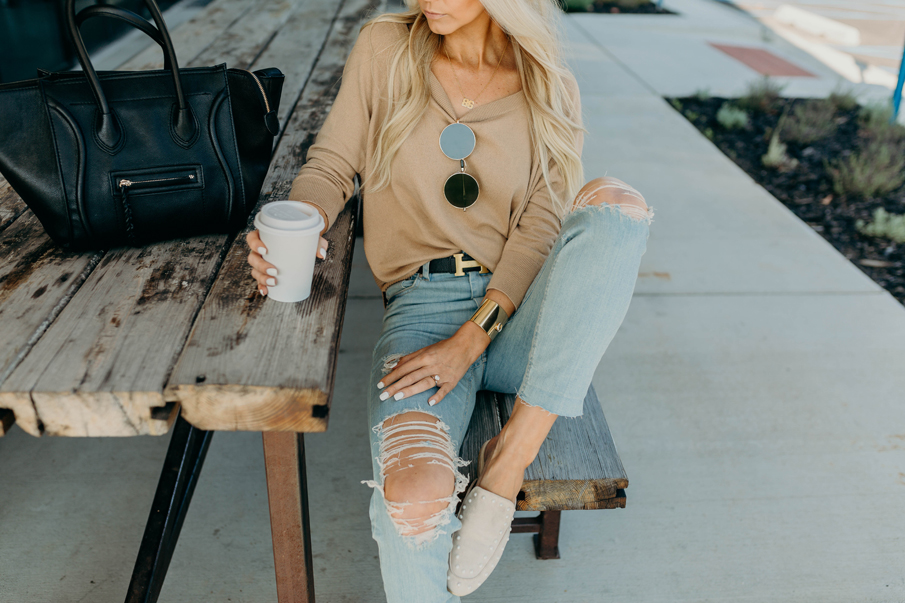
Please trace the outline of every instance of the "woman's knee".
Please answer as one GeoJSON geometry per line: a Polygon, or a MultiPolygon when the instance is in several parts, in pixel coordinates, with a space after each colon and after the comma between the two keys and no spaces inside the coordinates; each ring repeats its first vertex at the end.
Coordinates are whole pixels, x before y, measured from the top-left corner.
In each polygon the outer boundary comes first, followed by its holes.
{"type": "Polygon", "coordinates": [[[457,457],[446,425],[436,417],[424,412],[411,411],[398,414],[385,420],[378,429],[380,436],[380,462],[383,484],[382,489],[388,512],[401,536],[414,536],[419,541],[430,539],[438,526],[448,522],[454,510],[458,492],[465,478],[457,469],[463,463],[457,457]]]}
{"type": "Polygon", "coordinates": [[[599,205],[605,203],[618,206],[626,213],[640,218],[646,216],[648,208],[644,198],[635,188],[616,178],[610,177],[600,177],[592,180],[584,185],[577,195],[573,205],[573,210],[589,205],[599,205]]]}

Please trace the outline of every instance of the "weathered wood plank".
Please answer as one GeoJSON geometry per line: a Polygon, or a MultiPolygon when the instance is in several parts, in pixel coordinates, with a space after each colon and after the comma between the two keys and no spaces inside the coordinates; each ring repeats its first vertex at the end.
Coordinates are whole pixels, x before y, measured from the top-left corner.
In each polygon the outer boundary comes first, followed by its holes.
{"type": "MultiPolygon", "coordinates": [[[[171,31],[171,37],[180,66],[187,65],[206,49],[232,25],[266,4],[270,0],[214,0],[191,19],[171,31]]],[[[120,66],[119,70],[163,69],[163,54],[157,43],[152,45],[120,66]]]]}
{"type": "Polygon", "coordinates": [[[326,430],[345,296],[351,271],[356,201],[352,199],[327,236],[332,254],[327,260],[317,260],[311,294],[307,300],[294,304],[274,302],[260,296],[246,264],[247,248],[239,244],[234,246],[201,312],[167,389],[167,398],[181,402],[183,417],[197,427],[207,430],[293,431],[308,432],[326,430]]]}
{"type": "Polygon", "coordinates": [[[501,431],[502,425],[498,407],[495,401],[494,392],[484,391],[478,391],[476,398],[475,408],[473,413],[461,447],[460,456],[471,462],[462,469],[468,478],[469,483],[477,478],[477,461],[481,446],[488,440],[493,437],[501,431]]]}
{"type": "Polygon", "coordinates": [[[5,409],[0,409],[0,437],[4,436],[12,427],[15,421],[15,417],[12,411],[5,409]]]}
{"type": "Polygon", "coordinates": [[[300,4],[289,18],[284,26],[280,28],[273,40],[255,61],[256,68],[276,66],[284,73],[283,98],[278,114],[280,124],[286,126],[288,116],[292,113],[326,42],[326,36],[317,34],[329,30],[337,16],[338,3],[334,0],[309,0],[300,4]]]}
{"type": "MultiPolygon", "coordinates": [[[[167,386],[167,398],[180,401],[187,421],[204,429],[282,431],[326,427],[353,250],[355,205],[351,202],[329,231],[331,257],[318,263],[311,298],[299,304],[282,304],[254,296],[256,287],[246,262],[248,250],[243,237],[251,225],[236,238],[167,386]],[[243,394],[244,390],[235,386],[256,386],[270,388],[270,395],[250,398],[223,394],[225,385],[243,394]]],[[[285,131],[263,189],[270,192],[261,200],[284,199],[326,115],[338,89],[336,84],[363,19],[383,2],[379,0],[345,0],[313,74],[285,131]]]]}
{"type": "MultiPolygon", "coordinates": [[[[53,322],[103,256],[99,253],[79,254],[61,251],[47,236],[32,212],[27,211],[11,225],[0,233],[0,326],[0,385],[11,374],[53,322]]],[[[6,408],[12,411],[23,428],[30,433],[39,433],[39,422],[33,406],[20,400],[13,402],[0,394],[0,409],[6,408]]]]}
{"type": "MultiPolygon", "coordinates": [[[[163,387],[187,337],[194,318],[221,263],[228,237],[220,235],[157,244],[140,250],[117,250],[98,266],[90,285],[77,292],[66,311],[44,337],[47,343],[32,352],[0,389],[0,406],[10,408],[17,414],[31,412],[30,421],[18,420],[28,433],[73,436],[164,434],[175,418],[176,407],[163,398],[163,387]],[[141,296],[143,289],[152,287],[159,295],[141,296]],[[101,292],[115,292],[115,302],[105,298],[101,292]],[[142,299],[140,312],[129,310],[142,299]]],[[[226,57],[216,55],[216,47],[234,57],[238,52],[255,57],[274,39],[274,32],[267,29],[232,40],[228,48],[217,41],[188,65],[219,63],[226,57]]],[[[289,14],[268,12],[273,27],[285,22],[289,14]]],[[[309,33],[326,38],[330,25],[322,23],[322,31],[309,33]]],[[[279,3],[284,12],[289,4],[279,3]]]]}
{"type": "Polygon", "coordinates": [[[8,226],[26,211],[27,207],[19,196],[2,176],[0,176],[0,232],[8,226]]]}
{"type": "MultiPolygon", "coordinates": [[[[233,23],[220,34],[210,46],[206,48],[191,61],[195,65],[206,65],[226,63],[228,67],[246,68],[256,63],[256,59],[267,47],[295,10],[307,0],[270,0],[259,4],[254,9],[233,23]]],[[[327,32],[325,28],[316,35],[323,40],[327,32]]],[[[277,65],[260,65],[264,67],[272,67],[277,65]]]]}
{"type": "Polygon", "coordinates": [[[32,406],[39,424],[22,423],[23,429],[34,435],[81,436],[125,435],[159,435],[166,432],[174,419],[175,409],[166,410],[162,392],[168,373],[176,360],[196,312],[212,282],[222,246],[222,236],[207,236],[151,245],[142,249],[120,248],[106,254],[50,328],[0,388],[0,406],[13,409],[17,416],[23,407],[32,406]]]}
{"type": "MultiPolygon", "coordinates": [[[[576,418],[558,418],[535,460],[527,470],[525,480],[517,504],[518,510],[577,509],[609,508],[604,500],[616,497],[618,490],[628,487],[628,480],[608,427],[595,391],[591,386],[585,399],[583,416],[576,418]]],[[[496,398],[503,424],[509,419],[516,396],[498,394],[496,398]]]]}

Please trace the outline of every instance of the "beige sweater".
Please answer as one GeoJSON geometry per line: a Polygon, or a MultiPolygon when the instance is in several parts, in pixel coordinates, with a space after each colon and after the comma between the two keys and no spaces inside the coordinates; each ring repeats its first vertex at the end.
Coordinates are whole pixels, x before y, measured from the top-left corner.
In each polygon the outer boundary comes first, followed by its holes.
{"type": "MultiPolygon", "coordinates": [[[[501,290],[517,308],[549,253],[560,228],[540,166],[530,147],[527,101],[523,91],[472,108],[459,120],[469,125],[476,134],[476,148],[467,160],[467,172],[476,177],[481,188],[477,202],[465,212],[450,205],[442,193],[446,178],[459,170],[458,162],[447,158],[439,148],[439,135],[445,126],[455,122],[456,113],[441,83],[431,74],[431,103],[410,136],[404,142],[391,164],[391,184],[385,189],[362,196],[365,254],[377,282],[383,292],[393,283],[411,276],[427,261],[465,251],[493,272],[488,288],[501,290]]],[[[409,31],[404,24],[378,23],[363,29],[347,60],[336,100],[307,155],[307,161],[293,182],[289,198],[315,204],[325,211],[330,226],[354,191],[353,178],[357,172],[365,181],[373,166],[377,129],[387,110],[386,92],[389,48],[409,31]]],[[[554,187],[562,185],[560,172],[552,165],[550,173],[554,187]]],[[[580,112],[577,84],[567,84],[580,112]]],[[[580,154],[583,138],[578,131],[575,143],[580,154]]]]}

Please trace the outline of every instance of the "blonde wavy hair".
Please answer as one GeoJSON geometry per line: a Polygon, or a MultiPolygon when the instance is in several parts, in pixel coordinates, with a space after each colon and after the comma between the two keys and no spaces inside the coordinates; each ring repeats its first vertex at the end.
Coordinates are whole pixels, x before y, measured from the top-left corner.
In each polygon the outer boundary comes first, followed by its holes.
{"type": "MultiPolygon", "coordinates": [[[[491,18],[510,38],[528,107],[531,139],[535,157],[539,158],[555,210],[561,221],[570,210],[571,202],[585,182],[580,155],[574,144],[576,130],[584,131],[581,115],[576,113],[566,82],[570,80],[577,91],[574,76],[562,59],[561,10],[554,0],[480,0],[491,18]],[[563,182],[561,194],[551,184],[549,171],[551,160],[559,168],[563,182]]],[[[440,48],[441,37],[431,31],[417,0],[406,0],[406,12],[381,14],[369,20],[361,29],[377,22],[401,23],[411,26],[408,38],[390,51],[388,81],[388,111],[378,130],[374,160],[373,183],[362,183],[363,192],[380,190],[390,183],[390,163],[427,108],[430,100],[430,68],[432,60],[440,48]],[[401,78],[400,94],[396,99],[396,78],[401,78]]]]}

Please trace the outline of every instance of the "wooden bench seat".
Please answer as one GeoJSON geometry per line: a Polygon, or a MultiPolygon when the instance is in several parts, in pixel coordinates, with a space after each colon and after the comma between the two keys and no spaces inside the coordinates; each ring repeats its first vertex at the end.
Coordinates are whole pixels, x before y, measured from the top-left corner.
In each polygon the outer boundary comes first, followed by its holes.
{"type": "MultiPolygon", "coordinates": [[[[528,469],[516,506],[518,511],[540,511],[540,516],[514,518],[513,532],[537,533],[534,540],[538,559],[556,559],[560,557],[558,547],[559,524],[561,511],[624,508],[626,503],[625,489],[629,483],[595,391],[592,385],[585,399],[583,416],[557,419],[535,460],[528,469]]],[[[476,478],[478,453],[483,443],[497,434],[508,419],[515,401],[515,395],[483,391],[477,394],[476,406],[462,446],[461,456],[472,462],[463,469],[470,481],[476,478]]]]}

